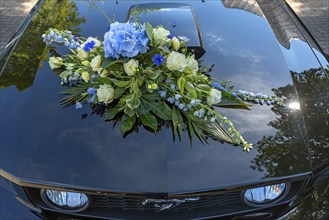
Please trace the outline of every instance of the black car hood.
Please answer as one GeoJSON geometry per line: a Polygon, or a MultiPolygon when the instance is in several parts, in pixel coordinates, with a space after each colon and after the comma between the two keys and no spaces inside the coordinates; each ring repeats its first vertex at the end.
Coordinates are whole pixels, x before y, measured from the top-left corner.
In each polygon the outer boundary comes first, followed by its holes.
{"type": "MultiPolygon", "coordinates": [[[[118,126],[114,126],[112,122],[104,122],[103,118],[91,114],[89,107],[85,106],[82,110],[77,110],[73,107],[61,108],[59,102],[63,88],[60,84],[60,79],[49,67],[44,53],[55,54],[53,50],[40,50],[37,55],[37,60],[20,56],[29,44],[31,51],[27,53],[33,55],[33,45],[45,46],[41,41],[40,35],[33,34],[38,30],[34,25],[40,18],[36,16],[19,42],[1,76],[1,168],[14,175],[25,180],[94,188],[112,191],[129,192],[163,192],[175,193],[208,190],[256,182],[263,178],[279,177],[312,171],[311,150],[309,132],[316,128],[327,129],[328,115],[320,108],[308,109],[304,106],[298,107],[298,103],[303,103],[305,93],[308,98],[310,93],[300,92],[293,73],[317,73],[323,71],[310,46],[301,40],[290,41],[289,49],[281,45],[259,7],[255,5],[257,13],[233,8],[228,6],[225,1],[183,1],[193,8],[202,33],[205,52],[202,65],[216,64],[212,76],[222,80],[231,80],[236,88],[271,95],[275,94],[287,96],[287,107],[253,106],[251,111],[231,109],[219,109],[217,110],[230,119],[248,142],[254,143],[254,149],[247,153],[238,147],[209,140],[209,144],[202,145],[196,138],[191,147],[186,133],[181,141],[173,141],[171,130],[164,127],[156,135],[140,128],[139,132],[122,137],[118,126]],[[319,110],[318,114],[323,114],[317,124],[308,124],[307,117],[313,114],[314,109],[319,110]],[[31,65],[39,68],[25,68],[31,65]],[[290,104],[297,103],[297,108],[290,104]],[[86,113],[88,117],[81,117],[86,113]]],[[[81,35],[102,37],[108,26],[106,19],[96,8],[81,1],[63,1],[52,7],[62,7],[71,8],[76,20],[81,19],[74,24],[81,35]]],[[[104,4],[98,3],[108,15],[115,13],[117,21],[125,21],[132,1],[123,1],[118,4],[110,1],[104,4]]],[[[328,98],[317,94],[307,101],[317,103],[320,99],[326,105],[328,98]]],[[[39,11],[44,12],[53,1],[46,1],[39,11]]],[[[327,80],[322,88],[328,88],[327,80]]],[[[324,132],[324,139],[327,140],[328,134],[324,132]]],[[[64,49],[58,46],[59,51],[64,49]]]]}

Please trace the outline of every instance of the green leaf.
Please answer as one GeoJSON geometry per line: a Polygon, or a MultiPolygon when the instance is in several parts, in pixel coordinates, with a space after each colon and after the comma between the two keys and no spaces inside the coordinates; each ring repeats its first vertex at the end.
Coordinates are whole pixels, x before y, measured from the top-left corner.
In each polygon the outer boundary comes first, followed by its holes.
{"type": "Polygon", "coordinates": [[[97,81],[103,84],[107,84],[112,85],[112,82],[110,78],[106,77],[97,77],[96,80],[97,81]]]}
{"type": "Polygon", "coordinates": [[[107,59],[105,59],[102,63],[102,68],[103,68],[105,69],[110,67],[116,64],[120,63],[124,63],[124,61],[122,60],[116,60],[109,58],[107,59]]]}
{"type": "Polygon", "coordinates": [[[187,81],[186,83],[185,81],[185,88],[187,91],[188,92],[191,94],[194,99],[196,99],[198,97],[197,94],[197,93],[194,86],[193,85],[193,84],[187,81]]]}
{"type": "Polygon", "coordinates": [[[146,99],[144,96],[141,98],[142,104],[143,102],[143,107],[145,107],[149,110],[153,112],[155,114],[160,118],[164,120],[171,120],[171,109],[163,102],[158,102],[146,99]]]}
{"type": "Polygon", "coordinates": [[[150,44],[152,47],[153,43],[153,29],[152,25],[148,22],[146,22],[145,25],[145,30],[150,40],[150,44]]]}
{"type": "Polygon", "coordinates": [[[124,88],[129,86],[131,84],[131,80],[123,81],[112,78],[111,77],[111,81],[117,86],[120,87],[124,87],[124,88]]]}
{"type": "Polygon", "coordinates": [[[203,84],[199,84],[196,86],[202,90],[209,91],[211,87],[209,85],[203,84]]]}
{"type": "Polygon", "coordinates": [[[178,86],[180,90],[181,94],[183,94],[185,88],[185,84],[186,82],[185,78],[181,76],[181,77],[178,78],[177,83],[178,86]]]}
{"type": "Polygon", "coordinates": [[[128,115],[124,114],[121,120],[120,127],[120,131],[121,129],[122,134],[124,134],[130,130],[131,130],[134,125],[136,121],[136,116],[130,117],[128,115]]]}
{"type": "Polygon", "coordinates": [[[121,112],[124,106],[122,103],[118,103],[117,105],[112,108],[109,108],[104,115],[104,117],[106,121],[111,120],[120,112],[121,112]]]}
{"type": "Polygon", "coordinates": [[[190,141],[191,146],[192,144],[194,134],[194,130],[192,124],[192,123],[188,117],[185,118],[187,118],[188,126],[188,133],[190,141]]]}
{"type": "Polygon", "coordinates": [[[247,104],[240,99],[236,97],[233,96],[230,92],[224,91],[221,90],[222,94],[222,98],[220,103],[212,105],[218,107],[234,108],[241,109],[251,110],[247,107],[253,105],[247,104]]]}
{"type": "Polygon", "coordinates": [[[104,68],[104,69],[108,67],[110,64],[110,63],[114,61],[114,59],[109,58],[104,60],[103,60],[102,64],[102,68],[104,68]]]}
{"type": "Polygon", "coordinates": [[[172,114],[172,119],[174,131],[174,136],[176,133],[177,130],[178,132],[179,140],[181,140],[182,135],[182,131],[183,119],[180,111],[174,106],[173,105],[172,114]]]}
{"type": "Polygon", "coordinates": [[[126,90],[125,88],[120,87],[116,87],[114,91],[114,99],[118,99],[123,95],[126,90]]]}
{"type": "Polygon", "coordinates": [[[137,80],[135,81],[131,84],[131,93],[134,93],[135,96],[138,97],[140,96],[141,92],[140,90],[138,81],[137,80]]]}
{"type": "Polygon", "coordinates": [[[148,127],[152,129],[154,132],[157,131],[157,121],[155,116],[150,113],[146,113],[148,114],[141,115],[140,118],[143,124],[148,127]]]}

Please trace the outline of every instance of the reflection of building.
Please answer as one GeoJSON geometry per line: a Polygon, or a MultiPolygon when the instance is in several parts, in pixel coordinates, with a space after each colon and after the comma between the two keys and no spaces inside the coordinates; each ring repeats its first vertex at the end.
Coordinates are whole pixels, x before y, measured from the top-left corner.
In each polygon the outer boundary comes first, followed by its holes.
{"type": "Polygon", "coordinates": [[[287,14],[285,8],[288,7],[283,1],[279,0],[222,0],[223,5],[228,8],[237,8],[245,10],[257,15],[265,17],[270,25],[276,37],[280,44],[286,48],[290,48],[290,39],[296,38],[301,40],[305,40],[305,37],[310,43],[313,48],[318,49],[318,46],[314,44],[310,37],[307,33],[301,33],[299,29],[296,27],[295,22],[292,17],[287,14]]]}

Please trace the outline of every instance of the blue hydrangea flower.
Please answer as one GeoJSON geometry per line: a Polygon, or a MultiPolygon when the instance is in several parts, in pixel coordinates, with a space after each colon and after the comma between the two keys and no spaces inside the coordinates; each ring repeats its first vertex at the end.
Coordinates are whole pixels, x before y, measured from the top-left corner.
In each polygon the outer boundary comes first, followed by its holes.
{"type": "Polygon", "coordinates": [[[164,57],[159,54],[155,54],[152,58],[152,61],[158,66],[159,66],[163,63],[164,59],[164,57]]]}
{"type": "Polygon", "coordinates": [[[91,42],[87,42],[84,46],[83,48],[86,52],[90,52],[90,51],[93,47],[94,49],[95,43],[94,41],[89,41],[91,42]]]}
{"type": "Polygon", "coordinates": [[[130,58],[134,57],[140,53],[147,53],[149,39],[145,31],[145,26],[138,27],[137,24],[127,23],[122,23],[116,22],[111,24],[109,30],[105,33],[104,38],[104,50],[106,58],[111,57],[119,60],[120,56],[125,57],[130,57],[130,58]]]}

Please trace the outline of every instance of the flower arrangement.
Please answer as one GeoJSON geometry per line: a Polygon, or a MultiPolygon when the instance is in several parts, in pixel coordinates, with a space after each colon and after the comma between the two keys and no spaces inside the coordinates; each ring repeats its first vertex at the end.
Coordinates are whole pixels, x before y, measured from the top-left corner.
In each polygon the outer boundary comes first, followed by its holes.
{"type": "Polygon", "coordinates": [[[172,128],[174,139],[177,135],[181,139],[183,131],[187,131],[191,141],[195,134],[203,142],[207,142],[207,135],[215,139],[242,146],[244,150],[249,151],[253,145],[246,142],[230,120],[220,114],[214,107],[227,107],[249,109],[247,102],[271,105],[276,104],[283,105],[283,99],[242,91],[234,92],[232,87],[228,86],[228,82],[212,79],[210,75],[212,68],[202,67],[199,61],[195,59],[195,55],[186,46],[186,42],[171,35],[170,31],[161,26],[153,27],[148,23],[141,24],[128,22],[124,23],[115,22],[110,25],[109,30],[105,33],[103,41],[90,37],[86,39],[76,37],[69,31],[61,31],[54,29],[48,30],[42,37],[46,43],[54,42],[63,44],[70,48],[71,54],[60,57],[50,57],[49,62],[51,69],[61,69],[60,77],[63,85],[69,87],[64,91],[65,97],[60,103],[65,106],[75,105],[78,110],[87,104],[94,108],[101,105],[104,109],[103,115],[106,121],[111,120],[120,121],[120,129],[123,135],[132,131],[135,126],[142,125],[152,132],[157,132],[162,125],[166,125],[172,128]]]}

